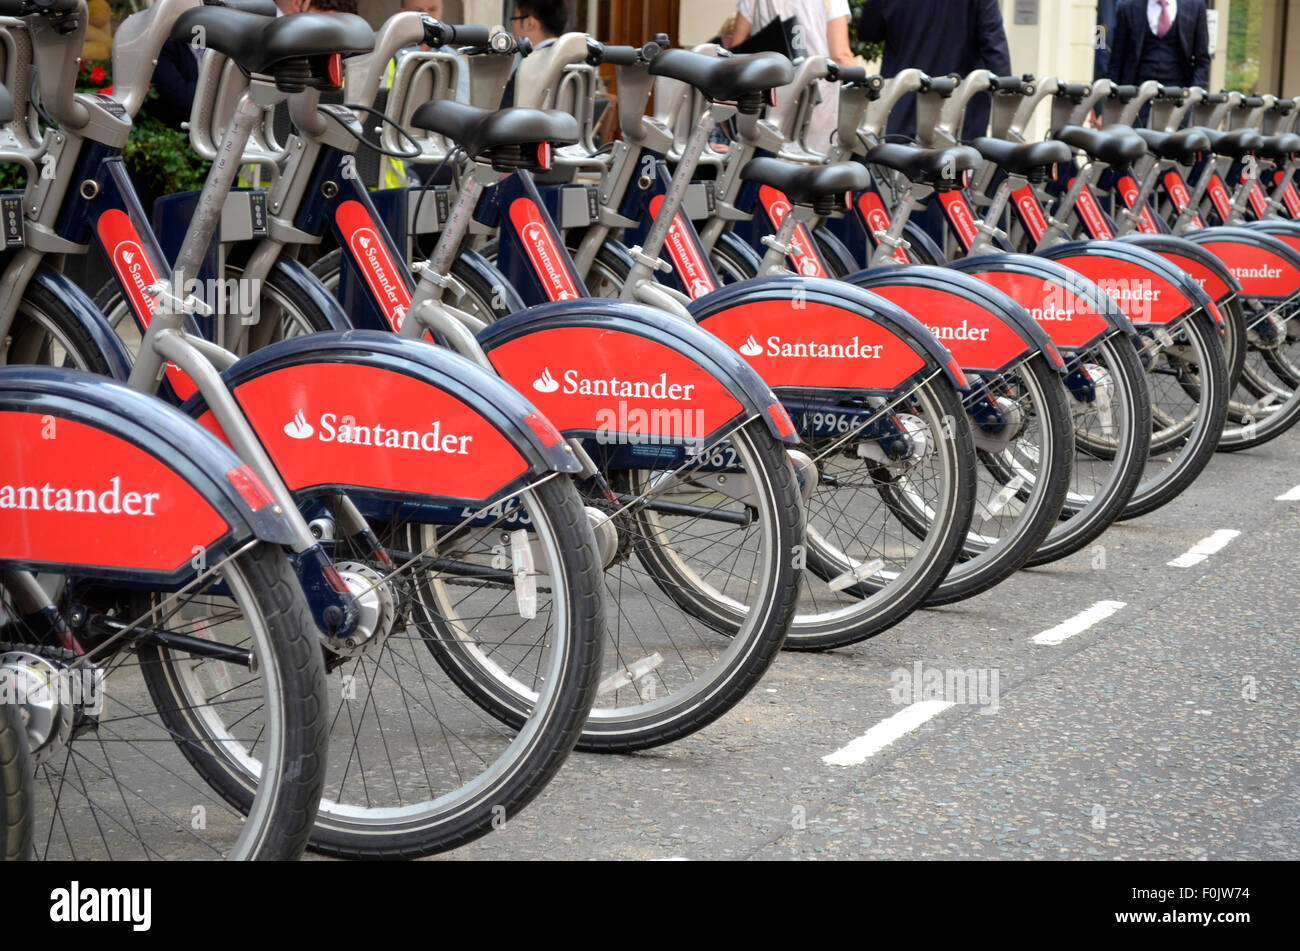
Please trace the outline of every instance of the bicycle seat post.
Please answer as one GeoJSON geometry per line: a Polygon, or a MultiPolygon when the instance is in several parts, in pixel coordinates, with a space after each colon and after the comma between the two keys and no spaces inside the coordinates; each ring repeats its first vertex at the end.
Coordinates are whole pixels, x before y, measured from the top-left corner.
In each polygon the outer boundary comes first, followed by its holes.
{"type": "Polygon", "coordinates": [[[710,135],[718,125],[736,114],[738,108],[732,103],[711,102],[704,109],[694,127],[668,185],[663,201],[641,247],[630,249],[635,262],[621,292],[623,299],[635,299],[637,285],[650,282],[655,271],[662,266],[659,257],[673,222],[684,200],[703,151],[707,148],[710,135]]]}

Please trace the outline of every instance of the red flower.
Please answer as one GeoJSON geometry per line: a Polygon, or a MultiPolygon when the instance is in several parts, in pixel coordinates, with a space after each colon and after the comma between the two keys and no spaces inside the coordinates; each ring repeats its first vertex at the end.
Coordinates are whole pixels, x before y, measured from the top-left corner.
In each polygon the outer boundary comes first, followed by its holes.
{"type": "Polygon", "coordinates": [[[105,95],[112,95],[113,91],[113,86],[109,85],[102,88],[98,90],[99,93],[105,95]]]}
{"type": "Polygon", "coordinates": [[[101,66],[95,66],[90,70],[89,75],[90,83],[96,85],[104,81],[105,77],[105,72],[101,66]]]}

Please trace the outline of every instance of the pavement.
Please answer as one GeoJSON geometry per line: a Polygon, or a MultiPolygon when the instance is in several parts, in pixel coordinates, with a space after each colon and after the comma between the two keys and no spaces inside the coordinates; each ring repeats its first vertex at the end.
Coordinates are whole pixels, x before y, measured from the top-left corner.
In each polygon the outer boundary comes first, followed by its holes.
{"type": "Polygon", "coordinates": [[[822,654],[782,654],[758,688],[723,719],[692,737],[653,751],[617,757],[575,753],[538,800],[496,832],[441,859],[906,859],[933,858],[1202,859],[1300,859],[1300,643],[1298,614],[1300,501],[1277,500],[1300,483],[1300,431],[1252,451],[1217,455],[1196,483],[1173,503],[1143,518],[1112,526],[1093,547],[1049,566],[1020,573],[990,592],[954,606],[917,613],[887,633],[853,647],[822,654]]]}

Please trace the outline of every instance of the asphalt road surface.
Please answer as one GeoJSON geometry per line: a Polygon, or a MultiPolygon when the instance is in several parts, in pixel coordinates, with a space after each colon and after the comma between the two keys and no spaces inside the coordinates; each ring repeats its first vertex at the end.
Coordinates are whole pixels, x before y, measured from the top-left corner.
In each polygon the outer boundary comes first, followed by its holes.
{"type": "Polygon", "coordinates": [[[1112,527],[1093,548],[1049,566],[1021,573],[989,593],[952,607],[923,611],[871,642],[824,654],[784,654],[755,691],[724,719],[695,736],[655,751],[619,756],[576,754],[538,800],[497,832],[443,859],[1122,858],[1223,859],[1300,858],[1300,597],[1300,431],[1255,450],[1216,457],[1201,478],[1177,501],[1149,516],[1112,527]]]}

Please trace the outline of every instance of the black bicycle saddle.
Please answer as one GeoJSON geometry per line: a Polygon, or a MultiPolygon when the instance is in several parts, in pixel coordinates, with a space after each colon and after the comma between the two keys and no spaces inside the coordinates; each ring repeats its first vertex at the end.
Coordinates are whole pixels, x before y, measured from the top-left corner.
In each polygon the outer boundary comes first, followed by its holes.
{"type": "Polygon", "coordinates": [[[1287,133],[1278,135],[1264,137],[1263,144],[1258,150],[1259,155],[1264,158],[1272,160],[1283,160],[1296,153],[1300,153],[1300,135],[1287,133]]]}
{"type": "Polygon", "coordinates": [[[733,56],[714,56],[681,49],[670,49],[662,52],[650,63],[649,72],[653,75],[676,79],[697,89],[711,101],[738,102],[744,97],[753,95],[790,83],[794,77],[794,68],[789,59],[779,53],[767,52],[733,56]]]}
{"type": "Polygon", "coordinates": [[[797,205],[814,205],[818,199],[866,188],[869,182],[868,170],[858,162],[842,162],[829,165],[813,166],[771,157],[761,157],[750,160],[741,170],[741,179],[773,187],[784,193],[790,202],[797,205]]]}
{"type": "Polygon", "coordinates": [[[1049,141],[1034,143],[1018,143],[981,136],[970,143],[982,156],[1009,174],[1028,175],[1038,170],[1049,168],[1054,164],[1069,162],[1072,156],[1069,146],[1059,141],[1049,141]]]}
{"type": "Polygon", "coordinates": [[[517,107],[500,110],[485,109],[447,100],[434,100],[418,107],[410,119],[413,127],[445,136],[461,147],[471,159],[491,150],[506,147],[545,143],[563,145],[577,143],[580,131],[577,120],[571,115],[560,111],[517,107]]]}
{"type": "Polygon", "coordinates": [[[177,20],[170,37],[213,49],[228,56],[247,73],[274,77],[285,86],[324,85],[325,70],[311,67],[310,61],[338,54],[345,56],[368,52],[373,49],[373,32],[364,19],[351,14],[301,13],[270,19],[262,15],[224,6],[203,6],[187,10],[177,20]]]}
{"type": "Polygon", "coordinates": [[[976,149],[966,146],[958,146],[942,149],[927,149],[892,143],[876,145],[866,156],[868,162],[885,166],[897,170],[912,182],[933,185],[938,188],[962,186],[962,172],[976,168],[981,160],[981,155],[976,149]]]}
{"type": "Polygon", "coordinates": [[[1264,142],[1262,134],[1252,129],[1240,129],[1226,132],[1198,126],[1198,130],[1205,134],[1209,143],[1209,150],[1217,155],[1239,159],[1263,146],[1264,142]]]}
{"type": "Polygon", "coordinates": [[[1055,138],[1085,152],[1092,158],[1113,166],[1124,166],[1147,153],[1145,141],[1129,126],[1117,125],[1101,130],[1088,129],[1078,126],[1066,126],[1057,133],[1055,138]]]}
{"type": "Polygon", "coordinates": [[[1175,161],[1181,164],[1190,164],[1195,161],[1198,153],[1208,151],[1210,147],[1209,139],[1199,129],[1189,128],[1173,133],[1163,133],[1147,129],[1135,129],[1136,133],[1144,140],[1150,152],[1161,158],[1175,161]]]}

